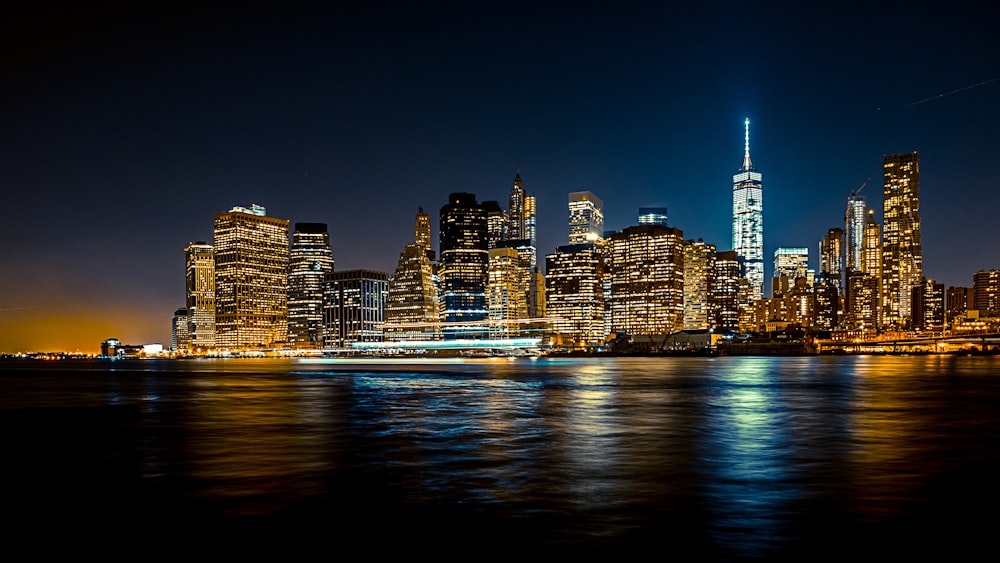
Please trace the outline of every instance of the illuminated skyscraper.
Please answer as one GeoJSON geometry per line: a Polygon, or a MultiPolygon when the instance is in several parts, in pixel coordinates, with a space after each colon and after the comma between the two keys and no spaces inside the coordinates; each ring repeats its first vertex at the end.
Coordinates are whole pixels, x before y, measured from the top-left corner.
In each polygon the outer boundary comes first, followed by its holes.
{"type": "Polygon", "coordinates": [[[474,194],[459,192],[450,194],[448,203],[441,208],[439,226],[440,248],[439,279],[443,304],[442,320],[447,323],[486,320],[488,315],[486,298],[487,270],[489,258],[487,240],[487,212],[477,201],[474,194]]]}
{"type": "Polygon", "coordinates": [[[569,219],[569,245],[599,241],[603,238],[604,224],[604,206],[602,200],[589,191],[570,192],[568,197],[569,219]]]}
{"type": "Polygon", "coordinates": [[[530,264],[533,271],[537,268],[537,224],[536,201],[535,196],[525,196],[525,208],[524,212],[525,222],[525,239],[530,242],[531,252],[530,264]]]}
{"type": "Polygon", "coordinates": [[[216,347],[223,349],[263,348],[282,347],[287,340],[288,310],[289,221],[267,216],[264,207],[252,204],[251,208],[235,207],[228,212],[217,214],[214,220],[215,271],[216,277],[216,347]]]}
{"type": "Polygon", "coordinates": [[[426,245],[430,244],[430,224],[428,215],[420,207],[416,220],[416,233],[415,242],[406,245],[401,253],[395,270],[388,282],[388,290],[385,311],[385,333],[388,338],[399,340],[416,339],[425,340],[434,338],[436,331],[433,325],[439,320],[438,289],[436,283],[432,258],[433,254],[426,245]]]}
{"type": "Polygon", "coordinates": [[[183,352],[190,349],[189,322],[188,310],[184,308],[180,308],[175,311],[172,324],[171,341],[171,349],[175,352],[183,352]]]}
{"type": "Polygon", "coordinates": [[[187,336],[186,343],[193,351],[204,351],[214,348],[216,343],[216,285],[215,258],[213,246],[203,242],[190,243],[185,249],[186,263],[186,282],[187,336]]]}
{"type": "Polygon", "coordinates": [[[487,215],[487,245],[488,249],[497,248],[501,242],[509,239],[509,228],[510,224],[509,220],[508,213],[502,209],[497,201],[485,201],[481,204],[487,215]]]}
{"type": "Polygon", "coordinates": [[[845,214],[845,226],[844,230],[845,248],[845,270],[849,271],[861,269],[861,261],[863,242],[863,232],[866,219],[867,207],[865,197],[853,192],[848,199],[845,214]]]}
{"type": "Polygon", "coordinates": [[[299,349],[313,349],[323,347],[323,291],[325,276],[334,270],[334,262],[326,223],[295,223],[289,259],[288,299],[289,347],[299,349]]]}
{"type": "Polygon", "coordinates": [[[683,274],[683,330],[698,330],[711,328],[714,323],[712,308],[713,301],[712,288],[715,277],[715,265],[716,247],[699,239],[698,241],[686,241],[684,247],[683,274]]]}
{"type": "Polygon", "coordinates": [[[844,230],[838,227],[829,228],[827,234],[819,243],[819,270],[821,280],[832,284],[840,292],[843,282],[843,266],[844,258],[843,254],[844,230]]]}
{"type": "Polygon", "coordinates": [[[772,283],[772,297],[781,297],[788,293],[795,284],[795,280],[799,278],[807,279],[808,275],[808,249],[803,247],[779,247],[774,254],[774,269],[772,283]]]}
{"type": "Polygon", "coordinates": [[[632,335],[670,334],[683,330],[684,312],[684,243],[683,234],[679,229],[657,225],[642,225],[629,227],[611,236],[606,243],[609,247],[608,272],[610,280],[610,307],[612,332],[622,332],[632,335]]]}
{"type": "Polygon", "coordinates": [[[560,246],[552,253],[546,256],[545,298],[546,302],[546,316],[552,319],[552,329],[556,336],[557,345],[569,348],[586,348],[602,344],[606,337],[604,291],[604,258],[592,242],[560,246]]]}
{"type": "Polygon", "coordinates": [[[370,270],[351,270],[327,274],[324,286],[324,346],[328,348],[346,349],[354,342],[379,342],[383,340],[383,326],[388,279],[386,273],[370,270]]]}
{"type": "Polygon", "coordinates": [[[914,285],[911,291],[912,323],[911,329],[933,334],[942,334],[945,324],[945,295],[944,284],[936,282],[932,279],[924,279],[919,283],[914,285]]]}
{"type": "Polygon", "coordinates": [[[749,148],[749,127],[750,121],[748,116],[745,120],[745,152],[742,166],[733,177],[733,248],[743,261],[745,276],[750,283],[752,300],[760,299],[763,295],[764,267],[762,183],[762,176],[752,164],[749,148]]]}
{"type": "Polygon", "coordinates": [[[919,208],[919,154],[915,151],[911,153],[885,155],[883,169],[883,206],[882,299],[882,323],[887,329],[907,329],[910,323],[912,287],[920,283],[923,277],[919,208]]]}
{"type": "Polygon", "coordinates": [[[995,317],[1000,316],[1000,270],[980,270],[973,275],[972,302],[968,309],[979,311],[979,317],[995,317]]]}
{"type": "MultiPolygon", "coordinates": [[[[501,247],[489,250],[487,300],[490,319],[498,321],[528,319],[528,285],[530,281],[528,263],[514,248],[501,247]]],[[[492,336],[503,338],[509,336],[504,328],[500,333],[492,336]]]]}
{"type": "Polygon", "coordinates": [[[712,295],[712,324],[722,330],[735,331],[739,330],[739,290],[742,277],[742,265],[735,251],[716,252],[714,263],[714,278],[711,285],[712,295]]]}
{"type": "Polygon", "coordinates": [[[529,239],[526,222],[527,217],[526,202],[527,197],[524,188],[523,182],[517,170],[509,196],[509,239],[529,239]]]}

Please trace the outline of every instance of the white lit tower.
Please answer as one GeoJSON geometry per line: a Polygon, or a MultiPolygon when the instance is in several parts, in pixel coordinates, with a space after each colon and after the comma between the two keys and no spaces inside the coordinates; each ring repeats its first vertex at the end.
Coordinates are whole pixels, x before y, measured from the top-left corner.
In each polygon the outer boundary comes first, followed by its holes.
{"type": "Polygon", "coordinates": [[[761,299],[763,292],[764,277],[762,203],[762,176],[752,164],[749,149],[749,116],[745,120],[745,152],[742,167],[733,177],[733,249],[744,262],[745,276],[749,281],[753,300],[761,299]]]}

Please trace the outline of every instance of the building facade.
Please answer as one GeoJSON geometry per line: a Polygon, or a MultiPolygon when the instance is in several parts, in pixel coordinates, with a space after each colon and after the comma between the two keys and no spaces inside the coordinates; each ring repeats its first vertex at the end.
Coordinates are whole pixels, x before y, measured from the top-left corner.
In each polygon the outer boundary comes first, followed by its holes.
{"type": "Polygon", "coordinates": [[[602,345],[606,338],[604,284],[605,272],[604,257],[594,243],[580,243],[582,244],[558,246],[553,253],[546,255],[545,296],[546,315],[550,320],[556,346],[568,348],[586,348],[602,345]]]}
{"type": "Polygon", "coordinates": [[[288,311],[289,220],[267,216],[264,206],[253,205],[249,208],[237,206],[214,217],[215,278],[216,288],[216,347],[227,350],[279,348],[287,345],[288,311]]]}
{"type": "Polygon", "coordinates": [[[333,272],[327,275],[324,286],[324,347],[330,349],[346,349],[356,342],[379,342],[383,340],[383,329],[385,305],[388,291],[388,277],[385,273],[371,270],[350,270],[339,272],[333,272]]]}
{"type": "Polygon", "coordinates": [[[289,259],[288,290],[288,346],[294,349],[316,349],[323,347],[323,294],[326,275],[334,271],[334,260],[326,223],[296,223],[293,233],[289,259]]]}
{"type": "Polygon", "coordinates": [[[191,351],[202,352],[213,349],[216,343],[216,280],[214,247],[204,242],[192,242],[185,248],[186,278],[187,346],[191,351]]]}
{"type": "Polygon", "coordinates": [[[611,332],[633,335],[665,335],[683,330],[684,300],[684,251],[685,243],[681,229],[655,225],[630,226],[608,238],[608,275],[610,282],[610,298],[611,332]]]}
{"type": "Polygon", "coordinates": [[[884,328],[891,330],[903,330],[910,327],[911,320],[911,298],[913,286],[920,283],[923,277],[919,206],[919,154],[915,151],[911,153],[885,155],[883,166],[882,295],[881,321],[884,328]]]}
{"type": "Polygon", "coordinates": [[[569,222],[569,245],[600,241],[603,237],[604,231],[604,205],[602,200],[590,191],[570,192],[568,198],[569,222]]]}
{"type": "Polygon", "coordinates": [[[489,255],[487,237],[487,212],[477,201],[474,194],[462,192],[449,194],[449,203],[440,209],[439,235],[440,241],[439,279],[442,303],[442,322],[453,323],[482,321],[488,318],[486,292],[489,255]]]}
{"type": "Polygon", "coordinates": [[[683,330],[700,330],[712,328],[714,324],[712,287],[715,280],[715,269],[716,247],[700,239],[696,241],[685,241],[683,259],[683,330]]]}

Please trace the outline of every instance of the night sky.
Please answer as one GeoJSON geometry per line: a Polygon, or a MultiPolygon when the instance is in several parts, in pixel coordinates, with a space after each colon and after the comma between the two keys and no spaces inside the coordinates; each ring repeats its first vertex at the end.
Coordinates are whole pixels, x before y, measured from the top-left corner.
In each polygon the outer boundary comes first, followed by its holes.
{"type": "Polygon", "coordinates": [[[807,246],[814,269],[819,241],[830,227],[842,226],[847,197],[869,179],[863,191],[881,223],[882,156],[919,150],[921,161],[921,214],[925,275],[949,286],[970,286],[976,270],[1000,268],[997,198],[1000,155],[1000,8],[996,2],[773,4],[710,2],[697,10],[684,3],[484,2],[332,2],[320,7],[305,3],[137,3],[130,7],[83,3],[62,9],[50,3],[4,15],[0,28],[0,175],[5,213],[0,250],[0,352],[99,350],[100,341],[114,336],[129,344],[170,343],[170,318],[184,303],[184,248],[190,241],[212,241],[213,216],[236,205],[262,204],[273,217],[329,224],[337,271],[364,268],[392,272],[421,205],[431,216],[436,242],[438,210],[456,190],[505,204],[514,175],[519,169],[528,193],[537,196],[539,257],[567,242],[567,193],[589,189],[604,200],[608,230],[634,225],[639,206],[667,206],[670,225],[725,250],[731,249],[731,178],[742,162],[744,117],[751,118],[751,157],[763,176],[765,259],[768,277],[777,246],[807,246]]]}

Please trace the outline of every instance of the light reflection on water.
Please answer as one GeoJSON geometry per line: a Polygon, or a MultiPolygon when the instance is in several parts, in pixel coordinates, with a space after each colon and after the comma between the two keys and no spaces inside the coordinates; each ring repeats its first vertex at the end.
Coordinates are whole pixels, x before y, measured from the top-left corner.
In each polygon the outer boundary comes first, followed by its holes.
{"type": "MultiPolygon", "coordinates": [[[[899,554],[901,538],[916,551],[957,538],[973,546],[983,528],[971,515],[975,509],[995,509],[1000,431],[1000,361],[987,357],[858,357],[654,358],[357,362],[278,360],[163,362],[115,362],[113,371],[101,371],[94,361],[57,368],[24,364],[0,367],[0,409],[9,456],[3,477],[41,491],[50,504],[73,503],[67,519],[97,502],[128,512],[194,522],[283,522],[314,525],[337,520],[341,542],[359,538],[373,524],[407,538],[414,550],[443,528],[484,541],[506,538],[496,549],[548,549],[561,553],[637,551],[666,543],[697,552],[699,560],[800,558],[818,552],[847,554],[862,545],[899,554]]],[[[26,515],[38,513],[37,496],[22,498],[26,515]]]]}

